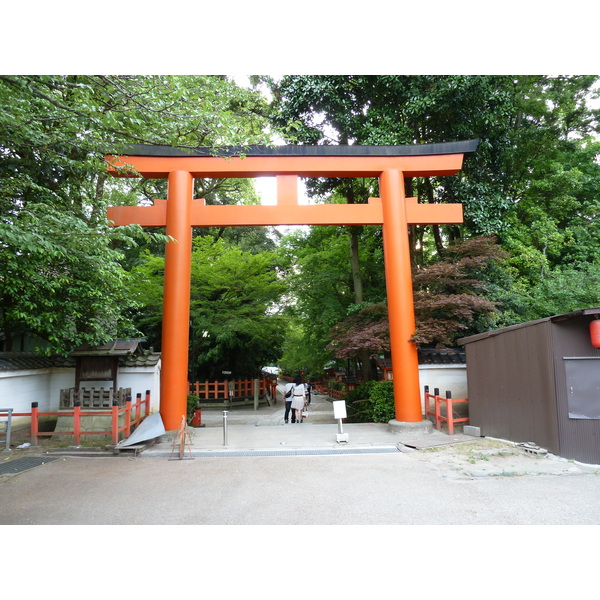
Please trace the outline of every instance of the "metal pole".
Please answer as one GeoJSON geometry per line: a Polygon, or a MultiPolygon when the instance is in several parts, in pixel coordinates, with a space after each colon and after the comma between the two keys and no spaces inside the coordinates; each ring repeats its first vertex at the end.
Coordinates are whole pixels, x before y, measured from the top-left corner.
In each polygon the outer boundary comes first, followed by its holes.
{"type": "Polygon", "coordinates": [[[11,424],[12,414],[14,409],[10,408],[6,409],[0,409],[0,412],[6,412],[7,414],[6,429],[5,450],[10,453],[11,424]]]}
{"type": "Polygon", "coordinates": [[[229,411],[223,411],[223,446],[227,446],[228,442],[227,441],[227,412],[229,411]]]}

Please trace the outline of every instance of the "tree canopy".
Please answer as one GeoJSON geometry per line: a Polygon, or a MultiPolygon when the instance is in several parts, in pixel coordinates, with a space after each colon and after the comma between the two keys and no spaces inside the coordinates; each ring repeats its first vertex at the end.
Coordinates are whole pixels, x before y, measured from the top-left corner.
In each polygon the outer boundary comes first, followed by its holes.
{"type": "MultiPolygon", "coordinates": [[[[0,330],[5,337],[4,347],[9,350],[15,333],[29,332],[38,335],[47,351],[64,353],[82,343],[99,343],[120,335],[130,335],[134,330],[131,314],[135,307],[127,293],[130,282],[123,260],[136,244],[149,242],[140,227],[110,228],[105,216],[108,204],[137,203],[152,186],[141,180],[124,182],[108,179],[103,154],[117,151],[125,143],[166,144],[189,148],[201,145],[220,146],[267,142],[264,100],[259,94],[236,86],[224,76],[49,76],[0,76],[0,220],[0,330]]],[[[159,245],[166,240],[158,235],[159,245]]]]}
{"type": "MultiPolygon", "coordinates": [[[[280,356],[285,329],[278,301],[286,289],[285,284],[277,275],[275,254],[268,251],[249,253],[230,241],[206,235],[195,238],[193,242],[191,279],[191,354],[190,375],[195,379],[213,379],[221,377],[224,370],[238,377],[255,375],[266,363],[277,362],[280,356]]],[[[140,262],[131,272],[135,291],[134,295],[138,308],[135,320],[139,328],[144,331],[155,348],[160,349],[163,304],[164,258],[145,251],[140,262]]]]}
{"type": "MultiPolygon", "coordinates": [[[[598,110],[590,107],[590,101],[599,96],[597,76],[419,76],[297,75],[270,82],[274,97],[275,121],[286,129],[288,142],[302,144],[419,144],[479,138],[477,152],[468,156],[460,173],[452,177],[407,179],[407,192],[425,203],[462,202],[465,218],[462,226],[410,226],[409,235],[414,273],[418,344],[453,343],[462,331],[483,330],[599,304],[597,238],[600,228],[598,205],[599,168],[598,110]],[[470,273],[473,286],[468,296],[448,295],[449,273],[453,272],[454,286],[459,285],[462,260],[451,253],[455,243],[495,235],[501,251],[491,267],[470,273]],[[456,319],[458,310],[467,311],[467,300],[476,311],[469,317],[470,323],[456,319]]],[[[360,300],[340,310],[329,349],[347,357],[351,347],[356,358],[359,350],[382,351],[386,348],[386,310],[381,298],[382,264],[375,272],[368,268],[369,280],[357,279],[376,244],[364,244],[365,235],[349,228],[346,233],[353,260],[346,263],[346,297],[360,289],[360,300]]],[[[377,181],[310,180],[306,187],[318,201],[359,202],[376,193],[377,181]]],[[[319,318],[318,303],[328,306],[340,293],[338,289],[323,293],[312,309],[306,309],[306,329],[331,326],[330,319],[319,318]]],[[[298,262],[298,277],[310,281],[317,275],[308,263],[298,262]]],[[[483,250],[486,246],[478,242],[473,247],[483,250]]]]}
{"type": "MultiPolygon", "coordinates": [[[[462,335],[600,304],[600,172],[599,111],[589,103],[598,97],[598,76],[488,75],[291,75],[276,79],[257,75],[253,81],[269,84],[272,102],[256,90],[241,88],[226,76],[35,76],[1,75],[0,82],[0,330],[4,350],[19,333],[37,334],[48,352],[66,353],[83,342],[94,344],[119,336],[145,335],[156,348],[160,344],[164,231],[147,232],[136,226],[113,228],[106,220],[107,205],[148,204],[166,195],[166,181],[109,178],[102,155],[119,151],[127,143],[161,144],[183,148],[237,146],[271,143],[273,131],[292,144],[420,144],[479,138],[479,145],[456,176],[406,179],[407,193],[425,203],[462,202],[465,218],[463,225],[416,225],[409,228],[417,326],[414,341],[420,345],[452,345],[462,335]]],[[[304,228],[286,236],[263,228],[194,229],[191,365],[196,376],[217,376],[223,369],[247,373],[280,357],[295,369],[319,370],[333,357],[356,360],[368,376],[372,357],[387,352],[387,313],[381,227],[371,226],[304,228]]],[[[359,203],[379,194],[377,179],[307,179],[311,201],[359,203]]],[[[198,179],[193,193],[210,204],[239,204],[259,202],[251,181],[198,179]]]]}

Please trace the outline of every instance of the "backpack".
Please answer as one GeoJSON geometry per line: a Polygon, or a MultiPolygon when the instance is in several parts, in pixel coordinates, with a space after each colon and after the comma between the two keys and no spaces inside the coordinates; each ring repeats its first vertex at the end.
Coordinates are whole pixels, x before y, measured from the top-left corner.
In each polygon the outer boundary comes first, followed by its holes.
{"type": "Polygon", "coordinates": [[[292,386],[289,391],[285,393],[285,398],[290,398],[292,396],[294,388],[292,386]]]}

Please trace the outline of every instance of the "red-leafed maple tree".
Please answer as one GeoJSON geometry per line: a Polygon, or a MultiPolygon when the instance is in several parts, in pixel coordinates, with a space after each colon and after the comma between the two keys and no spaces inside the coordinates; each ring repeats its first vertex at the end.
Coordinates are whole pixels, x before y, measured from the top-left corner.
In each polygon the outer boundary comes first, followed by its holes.
{"type": "MultiPolygon", "coordinates": [[[[475,323],[491,315],[498,310],[497,303],[486,297],[489,267],[506,255],[491,237],[478,237],[452,244],[445,251],[444,258],[428,267],[417,272],[413,276],[416,325],[416,332],[412,339],[419,347],[446,347],[454,345],[456,339],[472,329],[475,323]]],[[[372,359],[390,351],[387,302],[368,305],[352,314],[332,328],[329,347],[337,358],[353,358],[366,349],[372,359]]]]}

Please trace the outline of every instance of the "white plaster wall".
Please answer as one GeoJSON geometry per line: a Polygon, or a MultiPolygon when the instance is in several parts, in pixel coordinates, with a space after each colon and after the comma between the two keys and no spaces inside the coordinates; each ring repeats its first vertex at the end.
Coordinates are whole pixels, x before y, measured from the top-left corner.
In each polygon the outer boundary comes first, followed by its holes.
{"type": "MultiPolygon", "coordinates": [[[[51,368],[47,369],[9,371],[0,373],[0,408],[12,408],[14,413],[31,413],[31,402],[38,402],[39,412],[51,412],[55,409],[50,405],[48,390],[51,376],[51,368]]],[[[29,423],[29,417],[12,417],[12,428],[29,423]]]]}
{"type": "Polygon", "coordinates": [[[150,389],[150,413],[157,412],[160,407],[160,365],[159,368],[121,368],[118,377],[118,387],[131,388],[132,392],[132,402],[135,402],[137,393],[142,393],[142,400],[144,400],[146,391],[150,389]]]}
{"type": "Polygon", "coordinates": [[[75,370],[72,368],[53,368],[50,381],[49,392],[50,402],[53,411],[58,411],[60,404],[60,390],[75,387],[75,370]]]}
{"type": "Polygon", "coordinates": [[[468,398],[467,377],[466,365],[419,365],[419,372],[422,410],[424,411],[424,386],[428,385],[430,393],[434,394],[434,388],[439,388],[440,395],[445,397],[447,389],[451,392],[453,398],[457,399],[462,398],[468,398]]]}

